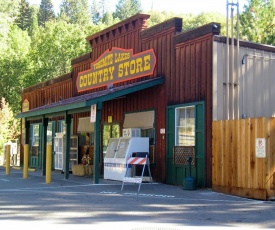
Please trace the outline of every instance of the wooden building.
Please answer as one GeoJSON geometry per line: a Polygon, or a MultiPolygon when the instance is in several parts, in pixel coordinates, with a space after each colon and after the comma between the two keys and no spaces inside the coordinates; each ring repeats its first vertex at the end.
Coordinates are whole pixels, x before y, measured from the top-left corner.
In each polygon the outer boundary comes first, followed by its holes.
{"type": "MultiPolygon", "coordinates": [[[[182,185],[184,178],[188,176],[187,157],[192,156],[192,176],[196,178],[196,186],[200,188],[207,187],[212,187],[212,179],[216,188],[224,188],[217,178],[222,173],[221,166],[217,166],[219,152],[214,141],[221,133],[213,133],[212,129],[216,130],[214,123],[218,120],[237,119],[235,110],[241,105],[233,103],[243,99],[236,99],[236,93],[227,89],[228,100],[223,100],[225,93],[223,87],[228,83],[223,81],[225,73],[224,68],[226,64],[224,54],[226,39],[219,35],[220,29],[219,23],[211,23],[190,31],[182,32],[182,18],[174,18],[147,29],[147,21],[150,16],[145,14],[138,14],[86,38],[91,46],[91,52],[72,60],[72,72],[22,90],[22,113],[17,116],[23,119],[22,126],[22,148],[25,143],[30,144],[30,166],[45,169],[45,160],[46,142],[51,143],[56,133],[64,132],[65,143],[69,146],[73,136],[78,140],[79,164],[83,153],[85,133],[89,133],[91,138],[90,154],[93,159],[93,165],[99,165],[93,169],[94,182],[98,183],[98,176],[103,173],[104,157],[104,152],[110,138],[121,136],[123,128],[141,128],[142,136],[150,137],[150,157],[153,180],[164,183],[182,185]],[[228,105],[235,108],[233,114],[224,115],[228,105]],[[96,116],[95,122],[91,125],[90,121],[91,115],[96,116]],[[92,113],[91,108],[97,110],[92,113]]],[[[65,177],[69,178],[69,147],[65,155],[65,177]]],[[[240,55],[244,55],[248,46],[255,50],[255,44],[243,42],[244,49],[240,55]]],[[[266,46],[257,45],[256,49],[266,50],[266,46]]],[[[274,56],[274,47],[270,47],[273,53],[268,54],[274,56]]]]}

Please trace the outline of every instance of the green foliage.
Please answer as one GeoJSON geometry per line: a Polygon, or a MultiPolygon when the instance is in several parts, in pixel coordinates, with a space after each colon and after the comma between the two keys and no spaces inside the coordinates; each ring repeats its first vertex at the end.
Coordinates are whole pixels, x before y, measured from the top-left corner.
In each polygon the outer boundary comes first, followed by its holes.
{"type": "Polygon", "coordinates": [[[5,143],[9,140],[14,139],[18,139],[20,132],[20,125],[18,120],[14,118],[14,114],[12,110],[9,106],[9,102],[8,104],[5,100],[5,98],[1,98],[0,105],[0,125],[1,129],[0,136],[0,151],[2,152],[4,144],[5,143]]]}
{"type": "Polygon", "coordinates": [[[94,32],[99,30],[98,26],[76,26],[73,24],[69,24],[64,21],[51,21],[46,23],[45,27],[39,27],[39,31],[32,37],[31,50],[29,53],[29,65],[27,77],[25,78],[24,85],[26,87],[67,73],[71,71],[71,59],[75,58],[90,51],[90,48],[85,39],[88,33],[94,32]]]}
{"type": "Polygon", "coordinates": [[[51,20],[54,20],[55,18],[54,8],[51,0],[41,0],[38,16],[38,24],[41,26],[45,26],[45,23],[51,20]]]}
{"type": "Polygon", "coordinates": [[[8,22],[13,22],[13,21],[17,16],[19,13],[20,0],[0,0],[0,22],[6,20],[8,22]]]}
{"type": "MultiPolygon", "coordinates": [[[[27,7],[26,0],[0,0],[0,98],[4,97],[9,104],[14,113],[18,113],[21,108],[21,104],[20,91],[22,87],[27,87],[67,73],[71,71],[71,59],[91,51],[91,49],[85,38],[119,21],[141,12],[141,5],[139,0],[119,0],[116,10],[113,14],[109,11],[108,6],[110,0],[93,0],[91,9],[87,0],[63,0],[57,20],[54,20],[52,0],[41,0],[40,7],[27,7]],[[22,6],[26,3],[26,9],[22,6]],[[19,26],[15,25],[15,19],[19,26]]],[[[240,30],[241,38],[253,41],[274,45],[275,28],[274,9],[274,0],[272,6],[272,0],[249,0],[241,16],[241,26],[240,30]]],[[[225,35],[225,16],[217,13],[202,13],[198,15],[188,14],[177,14],[170,12],[164,12],[150,11],[149,27],[160,23],[174,17],[179,17],[183,18],[183,31],[192,29],[210,22],[219,22],[222,26],[221,34],[225,35]]]]}
{"type": "Polygon", "coordinates": [[[178,17],[182,18],[183,23],[183,27],[182,29],[183,31],[187,31],[201,26],[211,22],[217,22],[221,24],[222,28],[221,34],[225,35],[226,27],[225,29],[226,19],[222,14],[213,12],[205,13],[204,12],[197,15],[191,14],[176,14],[172,12],[166,12],[150,11],[149,14],[151,15],[148,22],[149,26],[150,27],[155,25],[172,18],[174,17],[178,17]]]}
{"type": "Polygon", "coordinates": [[[19,28],[21,28],[23,30],[27,30],[31,27],[32,21],[32,17],[31,19],[32,14],[31,9],[28,2],[25,0],[21,0],[20,4],[19,13],[18,17],[16,18],[15,22],[19,28]]]}
{"type": "Polygon", "coordinates": [[[20,92],[22,85],[23,80],[26,75],[27,69],[27,55],[29,52],[30,43],[30,39],[26,31],[23,31],[15,25],[11,25],[8,29],[7,36],[5,41],[8,45],[1,51],[4,51],[0,57],[0,87],[1,89],[0,94],[0,98],[4,97],[9,103],[14,112],[19,112],[21,107],[20,92]]]}
{"type": "Polygon", "coordinates": [[[248,4],[244,6],[244,10],[240,17],[240,35],[242,39],[264,44],[275,45],[275,9],[274,0],[248,0],[248,4]]]}
{"type": "Polygon", "coordinates": [[[76,24],[85,25],[90,24],[91,20],[91,14],[89,5],[88,0],[63,0],[60,6],[60,17],[63,21],[64,20],[69,23],[76,24]]]}
{"type": "Polygon", "coordinates": [[[119,0],[118,4],[116,6],[116,10],[114,13],[114,18],[119,18],[117,19],[123,20],[136,14],[142,12],[142,10],[140,0],[119,0]]]}

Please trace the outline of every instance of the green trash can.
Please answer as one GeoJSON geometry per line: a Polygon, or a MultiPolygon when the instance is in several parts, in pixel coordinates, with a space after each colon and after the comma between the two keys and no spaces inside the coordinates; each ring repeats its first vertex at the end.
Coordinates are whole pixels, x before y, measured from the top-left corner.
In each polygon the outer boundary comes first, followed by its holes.
{"type": "Polygon", "coordinates": [[[187,161],[188,161],[189,172],[189,176],[185,178],[184,177],[183,184],[183,189],[186,190],[195,190],[196,188],[196,180],[195,178],[191,176],[191,167],[192,157],[189,157],[187,161]]]}

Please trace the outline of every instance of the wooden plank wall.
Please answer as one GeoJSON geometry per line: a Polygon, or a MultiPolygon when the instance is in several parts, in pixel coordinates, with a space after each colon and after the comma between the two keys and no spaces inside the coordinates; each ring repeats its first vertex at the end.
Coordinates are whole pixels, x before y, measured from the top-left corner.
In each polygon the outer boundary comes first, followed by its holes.
{"type": "Polygon", "coordinates": [[[21,97],[23,102],[26,98],[29,102],[30,110],[39,107],[49,104],[57,102],[60,100],[63,100],[72,97],[72,83],[71,79],[70,79],[51,84],[44,87],[38,88],[31,91],[30,92],[22,93],[21,97]]]}
{"type": "Polygon", "coordinates": [[[212,126],[212,186],[213,190],[239,196],[264,200],[272,198],[274,194],[275,150],[275,118],[249,118],[249,119],[218,121],[213,121],[212,126]],[[256,158],[255,145],[256,138],[266,138],[266,158],[256,158]]]}
{"type": "Polygon", "coordinates": [[[159,111],[166,111],[166,107],[168,100],[167,98],[170,92],[166,91],[165,87],[166,86],[171,84],[171,79],[175,77],[174,75],[176,67],[175,64],[175,52],[174,37],[177,31],[181,31],[182,24],[182,20],[177,18],[173,18],[159,25],[157,25],[141,32],[141,42],[142,52],[149,49],[153,49],[156,55],[157,61],[156,70],[155,68],[154,76],[164,76],[165,78],[165,86],[163,86],[158,86],[158,90],[147,89],[148,94],[142,94],[142,92],[139,93],[139,97],[143,97],[145,99],[140,103],[149,108],[148,101],[151,105],[151,109],[152,108],[156,109],[156,114],[157,114],[155,122],[156,122],[155,129],[156,127],[156,145],[155,154],[157,166],[155,169],[156,170],[155,177],[157,181],[161,182],[165,182],[166,174],[166,146],[165,139],[162,134],[160,134],[159,130],[166,127],[166,116],[165,112],[159,113],[159,111]],[[149,99],[145,96],[150,95],[149,99]]]}
{"type": "Polygon", "coordinates": [[[211,137],[212,107],[212,38],[213,34],[209,33],[209,34],[193,39],[187,41],[176,45],[176,75],[170,79],[170,88],[166,90],[171,93],[168,94],[169,100],[169,104],[179,104],[202,101],[205,101],[205,145],[206,177],[206,186],[211,187],[211,137]]]}

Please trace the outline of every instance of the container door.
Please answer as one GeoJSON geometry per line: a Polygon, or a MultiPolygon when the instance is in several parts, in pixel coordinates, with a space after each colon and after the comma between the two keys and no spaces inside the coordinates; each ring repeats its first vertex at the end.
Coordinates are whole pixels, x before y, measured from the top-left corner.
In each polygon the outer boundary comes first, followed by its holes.
{"type": "Polygon", "coordinates": [[[183,179],[189,176],[196,178],[198,188],[199,187],[204,187],[205,182],[204,147],[204,105],[203,101],[198,103],[188,104],[169,106],[167,109],[167,123],[166,128],[167,142],[166,161],[167,165],[166,176],[166,181],[168,184],[181,185],[183,184],[183,179]],[[190,173],[190,166],[188,162],[189,157],[192,157],[191,170],[191,176],[190,173]]]}

